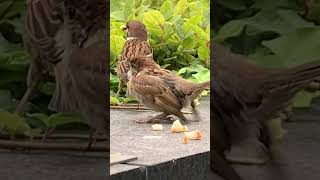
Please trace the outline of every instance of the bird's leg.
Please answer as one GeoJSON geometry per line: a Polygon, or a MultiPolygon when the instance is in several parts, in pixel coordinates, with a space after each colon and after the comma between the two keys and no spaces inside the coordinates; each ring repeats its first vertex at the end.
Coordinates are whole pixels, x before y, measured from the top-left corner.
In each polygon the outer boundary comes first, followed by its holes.
{"type": "Polygon", "coordinates": [[[120,79],[118,86],[118,90],[116,94],[115,93],[115,97],[118,97],[123,87],[123,83],[120,79]]]}
{"type": "Polygon", "coordinates": [[[90,128],[89,133],[89,142],[85,150],[85,151],[89,151],[91,148],[93,143],[94,145],[96,140],[95,134],[96,130],[94,128],[90,128]]]}
{"type": "Polygon", "coordinates": [[[47,138],[48,137],[53,134],[53,133],[55,130],[55,128],[50,128],[46,130],[42,138],[41,142],[45,142],[47,138]]]}
{"type": "Polygon", "coordinates": [[[41,72],[41,65],[38,63],[39,59],[35,59],[32,63],[29,70],[27,80],[27,90],[15,110],[16,115],[17,114],[21,114],[24,109],[24,107],[31,95],[34,90],[38,84],[40,80],[42,75],[41,72]]]}
{"type": "Polygon", "coordinates": [[[137,109],[136,110],[140,109],[140,106],[141,104],[138,100],[137,109]]]}
{"type": "Polygon", "coordinates": [[[172,117],[168,117],[168,114],[164,113],[158,115],[156,116],[150,117],[143,119],[135,120],[132,122],[139,123],[155,123],[168,122],[168,121],[172,122],[173,118],[172,117]]]}
{"type": "Polygon", "coordinates": [[[201,119],[199,111],[197,107],[196,106],[195,100],[192,100],[191,103],[192,110],[194,114],[195,119],[194,117],[195,121],[200,121],[201,119]]]}
{"type": "Polygon", "coordinates": [[[26,92],[25,93],[23,97],[19,103],[15,110],[15,114],[21,114],[23,112],[24,108],[24,107],[32,93],[36,86],[36,83],[35,83],[30,87],[28,87],[26,92]]]}
{"type": "Polygon", "coordinates": [[[263,164],[267,162],[270,158],[267,148],[259,139],[260,135],[260,125],[256,122],[250,122],[250,123],[247,130],[248,134],[242,141],[236,144],[232,144],[231,151],[226,153],[226,157],[228,161],[235,163],[244,164],[263,164]]]}
{"type": "Polygon", "coordinates": [[[291,119],[293,114],[292,109],[293,105],[291,104],[289,105],[288,106],[288,107],[281,112],[280,113],[280,117],[284,122],[288,122],[292,121],[291,119]]]}

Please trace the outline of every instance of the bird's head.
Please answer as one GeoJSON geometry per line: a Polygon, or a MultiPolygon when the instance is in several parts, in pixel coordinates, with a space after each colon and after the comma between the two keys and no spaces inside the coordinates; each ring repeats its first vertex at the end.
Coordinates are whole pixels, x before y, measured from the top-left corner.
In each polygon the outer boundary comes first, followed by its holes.
{"type": "Polygon", "coordinates": [[[133,20],[129,21],[127,23],[127,24],[121,29],[127,32],[127,38],[136,38],[141,40],[146,41],[148,37],[147,32],[146,26],[141,22],[140,21],[133,20]]]}

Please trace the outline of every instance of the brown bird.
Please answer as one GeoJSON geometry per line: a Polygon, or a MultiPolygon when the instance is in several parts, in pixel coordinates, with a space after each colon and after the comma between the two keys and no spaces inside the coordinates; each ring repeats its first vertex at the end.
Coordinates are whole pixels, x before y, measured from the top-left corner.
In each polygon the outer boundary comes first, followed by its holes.
{"type": "Polygon", "coordinates": [[[58,112],[73,112],[82,113],[87,120],[91,129],[90,134],[90,141],[88,147],[88,149],[99,134],[105,137],[109,134],[109,130],[107,127],[107,103],[108,63],[107,59],[109,51],[107,30],[105,26],[108,20],[107,13],[107,1],[95,0],[93,1],[84,1],[79,5],[80,1],[70,2],[69,7],[74,9],[67,20],[71,23],[67,32],[66,35],[72,43],[69,47],[65,47],[69,55],[65,57],[62,61],[55,66],[56,86],[55,92],[50,103],[49,108],[58,112]],[[73,35],[77,35],[82,31],[86,38],[82,39],[73,39],[69,37],[76,37],[73,35]],[[76,29],[73,25],[77,27],[76,29]]]}
{"type": "Polygon", "coordinates": [[[128,21],[126,25],[123,29],[127,32],[127,40],[124,45],[123,48],[119,62],[117,70],[117,73],[120,79],[116,96],[118,96],[124,86],[127,84],[128,80],[127,74],[129,70],[128,59],[139,56],[144,56],[153,57],[153,52],[152,48],[147,40],[148,36],[146,28],[144,24],[139,21],[131,20],[132,21],[128,21]]]}
{"type": "Polygon", "coordinates": [[[54,65],[61,61],[64,52],[63,43],[63,1],[59,0],[50,1],[46,0],[42,1],[30,0],[27,3],[27,7],[26,16],[24,20],[24,31],[23,35],[24,45],[26,49],[32,56],[32,61],[31,61],[27,78],[27,89],[22,99],[16,108],[15,113],[19,114],[23,112],[25,104],[29,99],[32,93],[37,86],[40,80],[47,76],[53,75],[53,69],[54,65]]]}
{"type": "Polygon", "coordinates": [[[56,86],[53,96],[49,105],[49,109],[58,112],[74,112],[81,113],[88,119],[88,123],[91,129],[90,134],[90,141],[88,147],[90,147],[96,136],[100,134],[106,136],[108,133],[106,114],[108,96],[106,95],[107,91],[107,78],[108,74],[107,70],[108,44],[108,34],[106,30],[106,24],[109,19],[107,16],[107,1],[97,0],[88,1],[84,0],[77,1],[73,0],[64,1],[62,0],[45,0],[41,1],[33,0],[27,1],[27,14],[25,23],[26,35],[25,39],[26,45],[33,57],[28,76],[28,89],[16,110],[17,113],[21,112],[25,103],[38,82],[43,76],[43,71],[49,71],[55,76],[56,86]]]}
{"type": "Polygon", "coordinates": [[[136,122],[147,123],[155,123],[164,120],[170,119],[169,115],[174,115],[180,118],[184,123],[188,123],[188,121],[184,116],[180,110],[184,107],[190,105],[194,108],[194,99],[198,97],[204,89],[209,89],[209,82],[199,83],[193,83],[186,80],[182,78],[170,71],[162,68],[150,57],[136,57],[129,59],[129,63],[130,69],[128,75],[129,79],[128,84],[127,95],[136,97],[139,101],[149,108],[153,110],[158,112],[162,112],[162,114],[143,120],[136,122]]]}
{"type": "Polygon", "coordinates": [[[210,130],[211,136],[211,168],[228,180],[240,180],[241,178],[227,162],[225,153],[231,150],[231,154],[235,150],[234,146],[240,144],[243,149],[242,157],[247,164],[251,160],[245,158],[250,154],[252,156],[258,156],[262,153],[270,152],[272,141],[270,137],[267,121],[277,116],[285,108],[296,93],[308,87],[311,82],[320,77],[320,62],[307,63],[296,67],[284,69],[267,69],[261,68],[247,62],[244,56],[234,54],[218,43],[214,43],[213,48],[214,52],[212,58],[213,64],[212,87],[213,98],[211,112],[212,126],[210,130]]]}

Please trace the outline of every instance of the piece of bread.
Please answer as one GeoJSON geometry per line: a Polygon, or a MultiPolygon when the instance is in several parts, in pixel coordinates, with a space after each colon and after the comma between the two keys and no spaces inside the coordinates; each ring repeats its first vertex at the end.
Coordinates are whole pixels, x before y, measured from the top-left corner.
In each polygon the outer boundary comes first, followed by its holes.
{"type": "Polygon", "coordinates": [[[194,130],[196,131],[188,132],[184,132],[184,137],[185,137],[192,140],[199,140],[203,137],[202,136],[199,130],[194,130]]]}
{"type": "Polygon", "coordinates": [[[183,144],[188,144],[189,142],[189,138],[186,136],[184,136],[183,139],[183,144]]]}
{"type": "Polygon", "coordinates": [[[188,127],[187,126],[183,126],[180,122],[181,121],[177,120],[175,121],[174,121],[171,127],[171,132],[173,133],[177,133],[184,132],[188,131],[188,127]]]}
{"type": "Polygon", "coordinates": [[[163,126],[160,124],[154,124],[153,126],[152,124],[152,129],[155,131],[163,131],[163,126]]]}

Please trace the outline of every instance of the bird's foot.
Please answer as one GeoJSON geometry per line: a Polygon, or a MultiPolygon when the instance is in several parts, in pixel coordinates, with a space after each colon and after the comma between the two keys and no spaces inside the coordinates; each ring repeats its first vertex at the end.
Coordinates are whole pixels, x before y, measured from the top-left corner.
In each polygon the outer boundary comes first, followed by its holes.
{"type": "Polygon", "coordinates": [[[87,146],[84,150],[84,152],[87,152],[91,150],[93,142],[91,141],[90,141],[87,146]]]}
{"type": "Polygon", "coordinates": [[[141,105],[140,101],[137,105],[137,106],[136,110],[139,110],[141,106],[141,105]]]}
{"type": "Polygon", "coordinates": [[[86,152],[90,151],[92,147],[96,142],[97,134],[95,133],[97,133],[95,129],[91,128],[89,134],[89,141],[87,147],[83,150],[86,152]]]}
{"type": "Polygon", "coordinates": [[[133,120],[134,123],[144,124],[149,123],[153,124],[156,123],[172,123],[173,120],[174,122],[174,118],[169,116],[160,118],[156,116],[157,117],[152,117],[148,116],[150,117],[143,119],[133,120]]]}
{"type": "Polygon", "coordinates": [[[265,146],[257,140],[251,140],[243,142],[241,144],[237,145],[233,145],[230,152],[226,153],[226,156],[227,160],[233,163],[244,164],[265,164],[270,158],[270,157],[265,146]]]}

